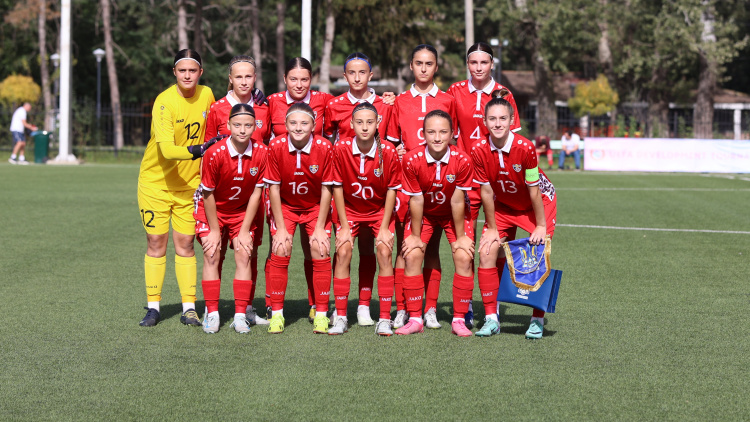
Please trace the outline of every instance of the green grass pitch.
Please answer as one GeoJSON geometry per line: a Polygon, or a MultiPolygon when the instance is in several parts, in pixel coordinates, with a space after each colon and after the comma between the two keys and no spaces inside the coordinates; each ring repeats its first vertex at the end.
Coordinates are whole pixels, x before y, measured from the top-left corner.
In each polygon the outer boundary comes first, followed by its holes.
{"type": "MultiPolygon", "coordinates": [[[[559,193],[558,222],[552,257],[553,266],[564,271],[556,314],[548,314],[543,340],[524,340],[531,309],[513,305],[501,306],[502,334],[489,338],[456,338],[449,330],[452,265],[447,244],[443,248],[444,275],[439,306],[442,329],[405,337],[378,338],[372,328],[353,326],[345,336],[314,335],[307,319],[306,293],[299,247],[295,250],[290,269],[286,333],[272,336],[259,327],[243,337],[230,330],[232,258],[225,265],[221,307],[223,329],[213,336],[179,323],[180,304],[170,251],[162,306],[164,319],[155,329],[138,327],[145,302],[142,262],[146,243],[136,202],[137,165],[15,166],[4,164],[0,168],[3,190],[0,292],[4,317],[0,329],[0,420],[11,420],[589,420],[750,420],[749,333],[750,181],[738,175],[726,177],[694,174],[624,174],[553,172],[549,174],[559,193]],[[625,230],[573,227],[568,225],[732,231],[745,233],[625,230]]],[[[475,288],[475,311],[482,317],[480,296],[475,288]]],[[[265,257],[269,242],[266,236],[260,254],[265,257]]],[[[258,294],[254,304],[262,308],[262,294],[258,294]]],[[[258,293],[264,290],[262,271],[258,293]]],[[[350,312],[357,302],[353,291],[350,312]]]]}

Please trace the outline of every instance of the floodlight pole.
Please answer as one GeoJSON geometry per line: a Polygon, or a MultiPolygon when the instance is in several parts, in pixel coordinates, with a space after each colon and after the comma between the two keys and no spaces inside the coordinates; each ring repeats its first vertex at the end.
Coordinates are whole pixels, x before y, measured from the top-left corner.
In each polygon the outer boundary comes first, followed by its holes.
{"type": "Polygon", "coordinates": [[[311,20],[312,16],[312,0],[302,0],[301,33],[301,57],[311,60],[311,42],[312,24],[311,20]]]}
{"type": "Polygon", "coordinates": [[[72,0],[61,0],[60,11],[61,15],[60,38],[60,119],[59,142],[59,152],[54,161],[58,163],[66,163],[68,164],[77,163],[76,157],[72,154],[71,141],[71,69],[71,16],[72,0]]]}

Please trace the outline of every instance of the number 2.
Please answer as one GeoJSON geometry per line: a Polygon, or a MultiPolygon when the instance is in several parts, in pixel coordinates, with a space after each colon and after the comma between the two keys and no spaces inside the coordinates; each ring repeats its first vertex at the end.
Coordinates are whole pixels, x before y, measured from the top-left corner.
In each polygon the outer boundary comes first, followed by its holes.
{"type": "Polygon", "coordinates": [[[232,196],[227,200],[236,200],[239,196],[241,192],[242,187],[238,187],[234,186],[236,187],[231,187],[231,190],[237,190],[237,192],[232,196]]]}

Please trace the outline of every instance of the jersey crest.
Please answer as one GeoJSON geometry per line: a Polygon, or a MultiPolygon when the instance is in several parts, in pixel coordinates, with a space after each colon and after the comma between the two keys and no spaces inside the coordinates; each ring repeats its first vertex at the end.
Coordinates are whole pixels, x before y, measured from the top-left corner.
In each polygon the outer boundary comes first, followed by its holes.
{"type": "Polygon", "coordinates": [[[310,165],[309,168],[311,173],[314,174],[318,172],[319,166],[317,165],[310,165]]]}
{"type": "Polygon", "coordinates": [[[446,174],[446,179],[449,183],[453,183],[455,180],[455,175],[453,174],[448,174],[447,176],[446,174]]]}
{"type": "Polygon", "coordinates": [[[519,172],[521,171],[521,165],[519,164],[513,164],[513,166],[512,166],[514,171],[519,172]]]}
{"type": "Polygon", "coordinates": [[[374,170],[374,174],[376,177],[380,177],[382,174],[383,173],[381,169],[379,168],[375,168],[374,170]]]}
{"type": "Polygon", "coordinates": [[[205,120],[206,118],[206,111],[203,111],[202,114],[203,119],[205,120]]]}
{"type": "Polygon", "coordinates": [[[256,124],[257,128],[261,129],[263,125],[263,121],[261,120],[256,120],[256,124]]]}
{"type": "Polygon", "coordinates": [[[251,176],[255,176],[258,172],[258,167],[253,167],[249,169],[249,174],[250,172],[251,176]]]}

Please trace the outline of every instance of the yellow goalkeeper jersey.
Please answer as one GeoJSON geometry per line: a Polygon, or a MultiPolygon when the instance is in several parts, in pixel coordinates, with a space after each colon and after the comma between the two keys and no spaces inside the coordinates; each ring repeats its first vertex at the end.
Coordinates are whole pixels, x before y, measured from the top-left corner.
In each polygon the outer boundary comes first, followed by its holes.
{"type": "Polygon", "coordinates": [[[139,177],[139,184],[171,191],[192,190],[197,188],[200,182],[199,170],[200,166],[200,160],[169,160],[164,157],[158,147],[158,142],[173,141],[176,146],[183,147],[204,143],[205,124],[207,115],[211,105],[214,101],[214,95],[209,87],[198,85],[195,94],[190,98],[184,98],[178,94],[178,88],[174,85],[164,91],[156,98],[152,112],[151,136],[142,160],[139,177]]]}

